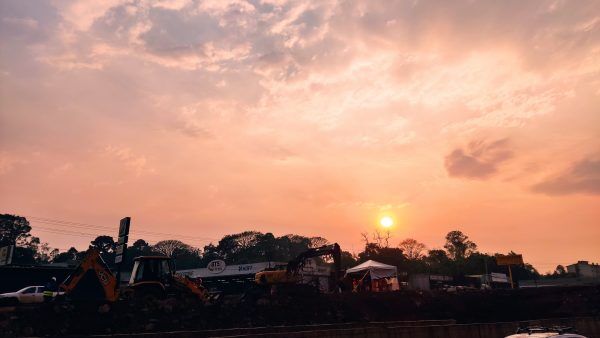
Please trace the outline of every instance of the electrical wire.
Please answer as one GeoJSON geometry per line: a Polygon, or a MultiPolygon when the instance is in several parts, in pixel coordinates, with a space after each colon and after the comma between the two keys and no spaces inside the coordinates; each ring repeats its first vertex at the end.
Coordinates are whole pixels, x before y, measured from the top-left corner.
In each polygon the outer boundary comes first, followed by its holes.
{"type": "MultiPolygon", "coordinates": [[[[27,216],[31,219],[37,222],[41,222],[43,223],[68,226],[72,226],[90,229],[96,229],[103,230],[114,231],[115,227],[95,225],[95,224],[74,222],[62,220],[45,218],[32,216],[27,216]]],[[[135,230],[131,232],[142,234],[162,236],[173,236],[184,237],[193,239],[206,240],[216,240],[213,238],[199,236],[185,235],[157,232],[142,230],[135,230]]]]}
{"type": "MultiPolygon", "coordinates": [[[[115,231],[115,227],[103,226],[94,224],[75,222],[65,220],[33,216],[24,216],[26,217],[34,222],[51,226],[64,227],[74,227],[87,230],[115,231]]],[[[162,232],[158,232],[142,230],[132,230],[131,233],[137,236],[144,237],[178,238],[189,240],[197,240],[201,241],[212,240],[216,241],[218,239],[207,237],[186,235],[162,232]]],[[[58,231],[62,229],[54,229],[58,231]]]]}

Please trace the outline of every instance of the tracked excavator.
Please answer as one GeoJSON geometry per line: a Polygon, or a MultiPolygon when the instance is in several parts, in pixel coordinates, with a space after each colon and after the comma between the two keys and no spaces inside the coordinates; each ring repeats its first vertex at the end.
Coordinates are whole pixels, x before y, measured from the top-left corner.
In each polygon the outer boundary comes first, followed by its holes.
{"type": "Polygon", "coordinates": [[[337,289],[337,285],[341,278],[341,250],[339,244],[332,244],[310,249],[302,253],[292,260],[284,267],[278,269],[261,271],[255,275],[255,281],[258,286],[272,286],[295,285],[302,283],[302,270],[309,258],[320,257],[330,257],[333,261],[333,270],[330,278],[332,289],[337,289]]]}
{"type": "Polygon", "coordinates": [[[185,276],[179,275],[174,272],[172,258],[165,256],[141,256],[134,259],[134,265],[130,281],[126,287],[121,288],[116,277],[102,258],[97,249],[90,248],[77,268],[65,280],[60,286],[68,299],[75,301],[90,301],[111,303],[123,300],[148,299],[164,299],[169,297],[193,299],[206,302],[208,298],[205,288],[185,276]]]}

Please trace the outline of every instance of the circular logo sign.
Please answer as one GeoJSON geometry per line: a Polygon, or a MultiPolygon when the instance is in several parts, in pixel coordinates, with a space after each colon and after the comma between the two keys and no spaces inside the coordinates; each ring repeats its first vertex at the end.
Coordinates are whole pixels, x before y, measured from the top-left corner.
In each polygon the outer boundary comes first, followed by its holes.
{"type": "Polygon", "coordinates": [[[218,274],[224,271],[226,267],[226,263],[222,260],[214,260],[210,262],[209,262],[207,266],[207,268],[210,272],[214,274],[218,274]]]}
{"type": "Polygon", "coordinates": [[[106,272],[105,272],[101,270],[101,271],[98,272],[98,275],[99,279],[103,285],[107,285],[109,282],[109,278],[106,272]]]}

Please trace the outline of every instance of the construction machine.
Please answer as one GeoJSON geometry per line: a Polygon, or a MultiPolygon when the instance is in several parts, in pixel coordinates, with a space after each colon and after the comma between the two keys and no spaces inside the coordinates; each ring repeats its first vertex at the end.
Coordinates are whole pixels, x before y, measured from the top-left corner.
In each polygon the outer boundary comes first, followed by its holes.
{"type": "Polygon", "coordinates": [[[86,301],[115,302],[119,300],[152,298],[163,299],[168,297],[185,298],[194,298],[203,302],[207,301],[207,293],[205,289],[185,276],[179,275],[174,272],[173,262],[171,258],[166,256],[141,256],[134,259],[134,265],[130,281],[126,288],[120,288],[119,282],[102,258],[97,249],[90,248],[77,268],[65,280],[60,287],[65,292],[65,296],[74,301],[86,301]]]}
{"type": "Polygon", "coordinates": [[[134,265],[128,287],[136,298],[148,296],[152,296],[160,299],[168,297],[180,298],[184,296],[196,297],[198,300],[206,301],[208,296],[206,289],[192,280],[188,277],[175,273],[172,258],[165,256],[141,256],[134,259],[134,265]]]}
{"type": "Polygon", "coordinates": [[[278,269],[261,271],[255,275],[255,281],[258,285],[263,286],[291,285],[302,283],[302,271],[309,258],[320,257],[330,257],[333,261],[333,270],[331,276],[333,288],[336,289],[341,277],[341,250],[339,244],[335,243],[333,244],[310,249],[300,254],[285,266],[278,269]]]}
{"type": "Polygon", "coordinates": [[[64,281],[59,287],[69,299],[77,301],[103,301],[114,302],[118,300],[119,296],[119,286],[116,278],[102,258],[99,251],[93,248],[90,248],[80,263],[75,269],[64,281]]]}

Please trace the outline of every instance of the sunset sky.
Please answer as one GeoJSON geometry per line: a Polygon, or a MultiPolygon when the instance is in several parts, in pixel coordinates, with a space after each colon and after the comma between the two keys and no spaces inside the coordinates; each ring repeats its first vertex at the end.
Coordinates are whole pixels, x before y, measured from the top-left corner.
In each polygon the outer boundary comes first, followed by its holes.
{"type": "MultiPolygon", "coordinates": [[[[31,220],[34,235],[63,251],[73,245],[83,250],[100,231],[89,225],[117,228],[120,217],[132,216],[132,230],[169,234],[199,248],[228,234],[246,230],[322,237],[339,242],[344,250],[361,251],[361,233],[376,230],[383,215],[393,216],[392,245],[408,237],[423,241],[430,249],[442,247],[446,232],[460,228],[485,252],[518,252],[542,272],[582,259],[600,262],[600,1],[416,1],[288,1],[284,0],[46,1],[0,0],[0,213],[22,214],[31,220]],[[33,216],[87,224],[76,226],[36,221],[33,216]]],[[[152,243],[167,236],[146,233],[152,243]]]]}

